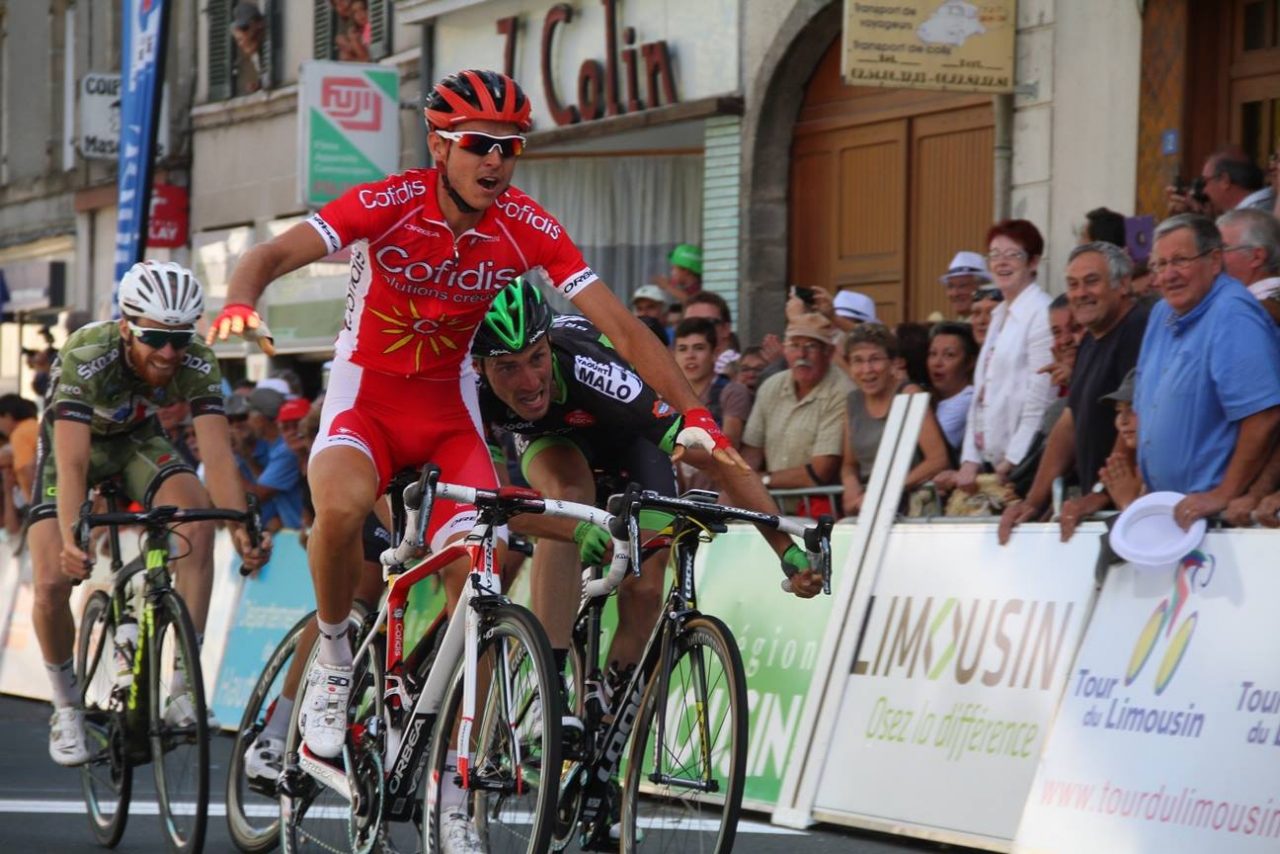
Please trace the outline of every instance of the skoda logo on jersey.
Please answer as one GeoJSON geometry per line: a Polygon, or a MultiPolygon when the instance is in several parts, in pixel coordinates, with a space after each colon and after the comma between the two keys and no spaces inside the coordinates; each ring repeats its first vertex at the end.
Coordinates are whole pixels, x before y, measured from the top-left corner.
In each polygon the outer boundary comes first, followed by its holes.
{"type": "Polygon", "coordinates": [[[576,355],[574,361],[574,373],[575,379],[603,394],[625,403],[638,398],[643,384],[637,375],[617,364],[602,362],[583,355],[576,355]]]}

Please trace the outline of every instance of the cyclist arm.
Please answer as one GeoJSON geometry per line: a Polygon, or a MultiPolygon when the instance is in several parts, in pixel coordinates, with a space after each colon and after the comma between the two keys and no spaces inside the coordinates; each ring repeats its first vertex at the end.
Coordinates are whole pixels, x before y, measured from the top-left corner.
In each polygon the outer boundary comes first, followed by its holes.
{"type": "Polygon", "coordinates": [[[218,412],[194,417],[192,423],[205,468],[206,484],[215,507],[242,511],[246,509],[245,492],[231,448],[230,431],[226,417],[218,412]]]}
{"type": "MultiPolygon", "coordinates": [[[[210,413],[193,418],[192,425],[205,468],[207,487],[214,506],[225,509],[246,510],[244,486],[231,449],[230,429],[225,414],[210,413]]],[[[258,569],[269,560],[271,547],[270,536],[264,532],[259,548],[253,549],[242,523],[230,523],[233,543],[249,571],[258,569]]]]}
{"type": "Polygon", "coordinates": [[[241,258],[232,272],[228,286],[226,302],[254,306],[270,282],[304,265],[321,259],[329,253],[324,241],[312,226],[304,222],[295,225],[283,233],[248,250],[241,258]]]}
{"type": "Polygon", "coordinates": [[[67,575],[86,579],[90,573],[88,556],[75,545],[74,530],[78,520],[80,506],[86,498],[88,490],[87,478],[91,447],[91,433],[89,424],[58,417],[54,422],[53,442],[56,465],[57,496],[56,501],[58,523],[62,541],[62,569],[67,575]]]}
{"type": "MultiPolygon", "coordinates": [[[[691,447],[682,459],[698,468],[710,471],[720,488],[724,503],[746,509],[775,515],[780,513],[780,509],[755,471],[747,470],[712,455],[701,449],[691,447]]],[[[822,581],[819,573],[811,570],[796,575],[792,580],[794,591],[803,598],[809,598],[821,591],[822,581]]],[[[780,559],[794,543],[789,535],[773,528],[757,524],[757,529],[780,559]]]]}

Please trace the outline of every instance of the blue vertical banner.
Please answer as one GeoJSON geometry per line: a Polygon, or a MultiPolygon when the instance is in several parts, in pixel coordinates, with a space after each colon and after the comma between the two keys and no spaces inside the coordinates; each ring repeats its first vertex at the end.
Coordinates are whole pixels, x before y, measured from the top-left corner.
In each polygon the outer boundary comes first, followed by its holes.
{"type": "Polygon", "coordinates": [[[168,0],[122,0],[123,35],[119,154],[118,167],[118,206],[114,277],[117,286],[124,273],[142,257],[146,242],[156,137],[163,80],[168,26],[168,0]]]}

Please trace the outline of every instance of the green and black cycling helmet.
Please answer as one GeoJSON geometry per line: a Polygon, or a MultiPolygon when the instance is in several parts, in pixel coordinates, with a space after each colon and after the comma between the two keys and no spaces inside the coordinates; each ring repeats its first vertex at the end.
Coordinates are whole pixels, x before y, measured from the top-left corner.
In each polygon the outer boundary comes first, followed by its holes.
{"type": "Polygon", "coordinates": [[[472,355],[479,358],[497,357],[521,352],[541,340],[550,330],[554,313],[536,285],[526,282],[521,278],[517,278],[500,292],[480,324],[472,346],[472,355]]]}

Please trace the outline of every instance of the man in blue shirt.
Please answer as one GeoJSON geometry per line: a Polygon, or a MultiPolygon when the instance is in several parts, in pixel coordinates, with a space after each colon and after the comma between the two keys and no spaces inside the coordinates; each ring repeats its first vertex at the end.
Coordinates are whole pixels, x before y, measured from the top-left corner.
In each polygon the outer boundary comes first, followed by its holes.
{"type": "Polygon", "coordinates": [[[1280,421],[1280,343],[1273,322],[1241,282],[1223,273],[1223,241],[1217,228],[1208,217],[1183,213],[1166,220],[1157,227],[1149,266],[1164,299],[1152,309],[1138,362],[1134,405],[1139,417],[1139,465],[1149,490],[1187,493],[1174,510],[1176,522],[1186,529],[1194,520],[1220,513],[1232,499],[1244,493],[1264,464],[1280,421]]]}
{"type": "Polygon", "coordinates": [[[281,528],[298,529],[302,527],[302,478],[297,456],[291,450],[276,421],[285,399],[277,390],[257,387],[246,397],[229,399],[228,417],[236,440],[235,444],[246,491],[255,495],[260,502],[263,523],[270,530],[281,528]]]}

